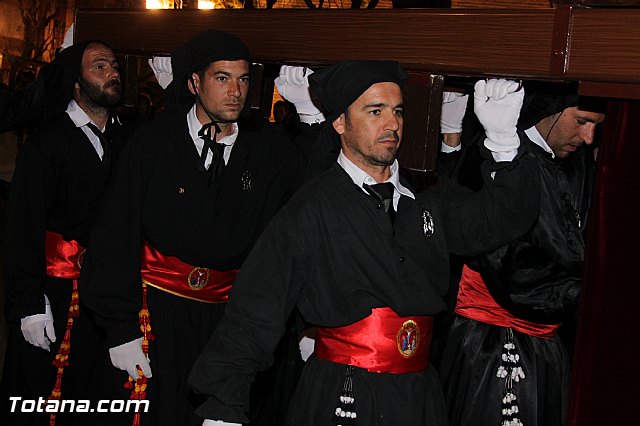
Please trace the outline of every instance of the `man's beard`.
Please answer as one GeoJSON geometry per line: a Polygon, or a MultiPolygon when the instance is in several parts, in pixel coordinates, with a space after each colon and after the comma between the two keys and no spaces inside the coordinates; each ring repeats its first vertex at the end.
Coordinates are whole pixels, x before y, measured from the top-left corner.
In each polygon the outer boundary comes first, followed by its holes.
{"type": "Polygon", "coordinates": [[[78,81],[81,88],[81,95],[88,103],[101,108],[110,108],[118,106],[121,102],[122,95],[120,82],[117,80],[113,80],[106,83],[102,87],[97,84],[90,83],[81,77],[79,77],[78,81]],[[105,90],[111,87],[117,87],[117,93],[109,93],[105,90]]]}

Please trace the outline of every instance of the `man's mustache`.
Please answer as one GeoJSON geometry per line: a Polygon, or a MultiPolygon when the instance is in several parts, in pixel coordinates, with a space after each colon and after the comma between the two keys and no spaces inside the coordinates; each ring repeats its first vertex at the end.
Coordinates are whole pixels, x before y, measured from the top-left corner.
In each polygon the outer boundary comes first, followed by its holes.
{"type": "Polygon", "coordinates": [[[399,136],[397,132],[386,132],[386,133],[379,137],[377,140],[379,142],[386,140],[393,139],[395,142],[399,142],[400,140],[399,136]]]}
{"type": "Polygon", "coordinates": [[[116,87],[120,88],[121,86],[121,82],[118,80],[113,80],[111,81],[104,84],[106,85],[102,86],[106,89],[112,87],[116,87]]]}

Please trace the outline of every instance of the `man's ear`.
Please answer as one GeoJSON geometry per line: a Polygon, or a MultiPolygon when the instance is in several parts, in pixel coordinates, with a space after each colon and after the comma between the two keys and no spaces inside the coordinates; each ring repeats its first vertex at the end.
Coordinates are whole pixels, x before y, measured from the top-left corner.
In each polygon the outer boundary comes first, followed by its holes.
{"type": "Polygon", "coordinates": [[[346,118],[344,113],[341,114],[341,115],[332,122],[333,127],[338,134],[340,135],[344,134],[345,128],[345,122],[346,118]]]}
{"type": "Polygon", "coordinates": [[[196,73],[192,73],[188,81],[188,88],[191,93],[195,95],[197,94],[198,90],[197,90],[199,83],[199,75],[196,73]]]}

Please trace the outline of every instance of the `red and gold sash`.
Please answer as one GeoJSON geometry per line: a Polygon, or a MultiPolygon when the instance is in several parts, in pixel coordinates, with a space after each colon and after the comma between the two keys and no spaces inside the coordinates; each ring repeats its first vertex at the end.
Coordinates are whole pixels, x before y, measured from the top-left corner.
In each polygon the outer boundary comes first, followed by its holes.
{"type": "Polygon", "coordinates": [[[146,284],[172,294],[183,297],[203,302],[212,303],[227,302],[228,294],[240,269],[220,271],[202,267],[195,267],[183,262],[175,256],[165,256],[145,241],[143,248],[141,267],[142,279],[146,284]]]}
{"type": "Polygon", "coordinates": [[[78,279],[80,275],[80,269],[85,250],[81,245],[74,240],[70,241],[65,241],[60,234],[47,231],[45,235],[45,249],[46,271],[47,275],[61,278],[74,279],[78,279]]]}
{"type": "Polygon", "coordinates": [[[542,338],[552,338],[561,324],[540,324],[518,318],[511,314],[497,303],[490,294],[482,278],[481,274],[464,265],[461,277],[455,312],[459,315],[467,318],[488,324],[495,325],[507,328],[509,327],[519,332],[529,335],[542,338]]]}
{"type": "MultiPolygon", "coordinates": [[[[56,379],[49,400],[61,400],[61,386],[65,367],[69,365],[69,360],[71,352],[71,334],[75,318],[79,317],[78,281],[85,249],[75,240],[65,241],[60,234],[47,231],[45,235],[45,249],[46,275],[72,280],[72,289],[70,305],[68,311],[64,336],[52,365],[57,368],[56,379]]],[[[56,413],[51,413],[50,418],[50,425],[54,426],[56,422],[56,413]]]]}
{"type": "Polygon", "coordinates": [[[421,371],[428,367],[429,352],[431,343],[433,318],[429,316],[422,316],[400,317],[391,308],[377,308],[372,310],[371,315],[348,326],[332,328],[318,328],[316,334],[315,354],[319,358],[338,363],[351,365],[366,369],[370,372],[400,374],[421,371]]]}

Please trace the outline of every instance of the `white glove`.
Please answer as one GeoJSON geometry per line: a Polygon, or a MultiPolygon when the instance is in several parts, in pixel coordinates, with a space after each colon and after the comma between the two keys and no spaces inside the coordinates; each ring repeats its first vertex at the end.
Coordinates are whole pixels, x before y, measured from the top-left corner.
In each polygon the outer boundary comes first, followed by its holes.
{"type": "Polygon", "coordinates": [[[148,60],[149,65],[153,71],[157,81],[160,86],[164,89],[170,84],[173,78],[172,71],[171,58],[169,57],[154,56],[153,58],[148,60]]]}
{"type": "Polygon", "coordinates": [[[65,33],[65,34],[62,45],[60,46],[61,50],[62,50],[69,47],[73,45],[74,29],[74,24],[72,23],[65,33]]]}
{"type": "Polygon", "coordinates": [[[440,133],[462,133],[462,122],[466,111],[468,96],[463,93],[445,91],[443,94],[443,98],[440,125],[440,133]]]}
{"type": "Polygon", "coordinates": [[[152,374],[148,357],[142,352],[142,344],[143,338],[142,337],[118,346],[109,349],[109,353],[113,366],[121,370],[127,371],[130,377],[135,380],[139,378],[136,366],[140,366],[141,370],[147,378],[151,378],[152,374]]]}
{"type": "Polygon", "coordinates": [[[237,423],[230,423],[218,420],[215,420],[205,419],[202,426],[242,426],[241,424],[237,423]]]}
{"type": "Polygon", "coordinates": [[[45,313],[28,316],[21,319],[21,329],[24,339],[29,343],[37,347],[50,351],[50,343],[56,341],[53,318],[49,300],[45,294],[45,313]]]}
{"type": "Polygon", "coordinates": [[[487,137],[484,142],[486,147],[493,152],[508,152],[518,148],[520,141],[518,137],[516,127],[524,97],[524,90],[518,90],[520,84],[514,81],[502,79],[491,79],[487,81],[480,80],[475,84],[474,103],[474,110],[485,131],[487,137]]]}
{"type": "Polygon", "coordinates": [[[315,339],[311,337],[307,336],[303,336],[299,342],[299,348],[302,360],[306,362],[307,360],[314,351],[315,345],[315,339]]]}
{"type": "Polygon", "coordinates": [[[309,92],[309,87],[308,76],[314,72],[310,69],[305,67],[291,66],[283,65],[280,70],[280,74],[274,81],[279,94],[288,101],[294,104],[299,115],[301,122],[309,124],[316,123],[321,123],[325,121],[323,113],[314,105],[309,92]]]}

